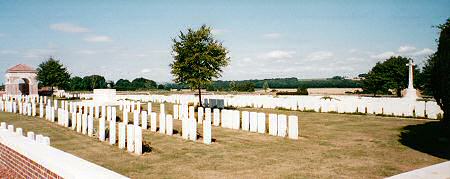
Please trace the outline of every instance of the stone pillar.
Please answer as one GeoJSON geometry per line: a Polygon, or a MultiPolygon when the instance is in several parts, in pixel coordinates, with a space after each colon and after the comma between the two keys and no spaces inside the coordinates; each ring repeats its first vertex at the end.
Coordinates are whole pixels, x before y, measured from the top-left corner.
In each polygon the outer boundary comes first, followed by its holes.
{"type": "Polygon", "coordinates": [[[16,128],[16,132],[14,132],[18,135],[23,136],[23,132],[22,128],[16,128]]]}
{"type": "Polygon", "coordinates": [[[188,118],[191,119],[195,118],[195,110],[194,106],[189,106],[189,113],[188,118]]]}

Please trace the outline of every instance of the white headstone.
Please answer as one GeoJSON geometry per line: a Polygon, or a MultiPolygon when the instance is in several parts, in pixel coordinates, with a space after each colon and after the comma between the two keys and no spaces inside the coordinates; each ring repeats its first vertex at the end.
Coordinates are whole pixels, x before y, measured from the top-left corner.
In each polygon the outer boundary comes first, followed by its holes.
{"type": "MultiPolygon", "coordinates": [[[[203,142],[206,144],[211,144],[212,139],[211,128],[211,122],[207,120],[205,120],[205,122],[203,124],[203,142]]],[[[209,109],[208,107],[207,109],[209,109]]]]}
{"type": "Polygon", "coordinates": [[[125,148],[126,132],[126,124],[124,123],[119,123],[119,138],[118,145],[119,149],[123,149],[125,148]]]}
{"type": "Polygon", "coordinates": [[[278,123],[277,125],[278,129],[277,134],[278,132],[278,136],[282,137],[286,137],[287,123],[287,117],[288,116],[280,114],[282,115],[278,115],[278,123]]]}
{"type": "Polygon", "coordinates": [[[92,137],[93,135],[94,127],[94,123],[93,116],[92,114],[88,116],[88,136],[92,137]]]}
{"type": "Polygon", "coordinates": [[[173,135],[173,119],[172,115],[166,115],[166,134],[169,135],[173,135]]]}
{"type": "Polygon", "coordinates": [[[215,126],[219,126],[220,124],[220,110],[216,108],[214,109],[213,110],[213,125],[215,126]]]}
{"type": "Polygon", "coordinates": [[[135,136],[134,135],[135,126],[130,124],[131,125],[127,125],[127,148],[128,152],[134,152],[134,146],[135,148],[134,140],[135,136]]]}
{"type": "Polygon", "coordinates": [[[277,114],[269,114],[269,134],[273,136],[277,136],[277,129],[278,131],[277,122],[278,124],[277,119],[277,114]]]}
{"type": "Polygon", "coordinates": [[[134,150],[135,154],[141,155],[142,153],[142,128],[139,126],[135,126],[134,131],[134,145],[135,143],[134,150]]]}
{"type": "Polygon", "coordinates": [[[289,116],[288,119],[288,126],[289,128],[288,133],[288,137],[291,139],[298,139],[298,116],[289,116]]]}
{"type": "Polygon", "coordinates": [[[250,131],[253,132],[257,132],[258,126],[257,127],[258,123],[258,116],[257,112],[250,112],[250,131]]]}
{"type": "Polygon", "coordinates": [[[152,112],[151,115],[150,121],[150,125],[151,131],[156,132],[157,130],[157,114],[156,112],[152,112]]]}
{"type": "Polygon", "coordinates": [[[99,120],[99,140],[101,141],[105,141],[105,121],[106,123],[105,118],[105,116],[102,116],[99,120]]]}
{"type": "Polygon", "coordinates": [[[141,117],[142,121],[141,120],[142,124],[142,129],[146,129],[145,130],[147,129],[148,121],[148,116],[147,111],[142,111],[141,117]]]}
{"type": "Polygon", "coordinates": [[[258,113],[258,120],[257,118],[258,122],[257,126],[258,130],[258,133],[265,133],[266,129],[266,118],[265,113],[258,113]]]}
{"type": "Polygon", "coordinates": [[[247,131],[249,131],[250,126],[249,115],[250,113],[247,111],[243,111],[242,114],[242,130],[247,131]]]}
{"type": "Polygon", "coordinates": [[[116,143],[116,121],[112,120],[110,121],[109,122],[109,144],[112,145],[116,143]]]}
{"type": "Polygon", "coordinates": [[[160,113],[159,116],[159,125],[160,123],[159,128],[160,126],[159,131],[161,134],[165,134],[166,130],[166,121],[165,117],[166,117],[164,113],[160,113]]]}
{"type": "Polygon", "coordinates": [[[197,139],[197,123],[195,118],[191,118],[193,119],[188,119],[190,120],[189,125],[190,123],[189,139],[193,141],[196,141],[197,139]]]}

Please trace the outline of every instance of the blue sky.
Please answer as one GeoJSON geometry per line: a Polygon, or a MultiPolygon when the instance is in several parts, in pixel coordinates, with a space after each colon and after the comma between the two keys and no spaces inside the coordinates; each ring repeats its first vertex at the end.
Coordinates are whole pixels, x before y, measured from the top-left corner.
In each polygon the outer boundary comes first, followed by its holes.
{"type": "Polygon", "coordinates": [[[232,80],[281,77],[320,78],[337,75],[352,76],[367,72],[375,63],[392,55],[401,55],[413,58],[419,66],[425,58],[436,50],[437,29],[431,26],[440,24],[450,17],[450,0],[437,1],[387,0],[371,1],[352,0],[330,1],[264,1],[260,0],[226,1],[90,1],[52,1],[0,0],[0,69],[4,72],[7,68],[19,63],[29,64],[35,67],[49,56],[55,57],[65,64],[73,75],[82,76],[93,74],[104,75],[107,79],[116,80],[121,78],[130,79],[144,77],[160,82],[167,82],[171,80],[169,64],[172,60],[171,53],[171,38],[190,27],[197,28],[203,24],[212,26],[214,35],[230,50],[231,64],[225,70],[221,79],[232,80]]]}

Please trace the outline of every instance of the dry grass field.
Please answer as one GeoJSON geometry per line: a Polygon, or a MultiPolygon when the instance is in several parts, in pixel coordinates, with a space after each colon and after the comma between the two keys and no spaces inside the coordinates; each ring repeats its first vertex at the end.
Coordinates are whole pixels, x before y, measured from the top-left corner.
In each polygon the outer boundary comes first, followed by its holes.
{"type": "MultiPolygon", "coordinates": [[[[212,128],[214,144],[206,145],[202,143],[183,140],[178,132],[173,136],[167,136],[147,130],[143,131],[144,141],[150,142],[150,149],[140,157],[129,153],[125,150],[118,149],[117,145],[112,146],[105,142],[101,142],[96,138],[91,138],[42,119],[27,117],[16,114],[0,112],[0,120],[24,129],[24,133],[30,130],[39,133],[50,136],[52,146],[132,178],[380,178],[442,162],[449,159],[448,153],[442,152],[424,152],[413,146],[406,145],[411,139],[407,138],[408,130],[417,126],[428,125],[436,122],[420,120],[375,116],[322,113],[299,112],[272,110],[263,110],[268,112],[295,114],[299,116],[300,136],[299,140],[295,140],[217,127],[212,128]]],[[[181,121],[174,121],[174,130],[181,131],[181,121]]],[[[154,103],[153,110],[158,111],[159,105],[154,103]]],[[[170,114],[172,105],[167,105],[167,109],[170,114]]],[[[445,147],[433,151],[450,149],[445,147]]],[[[444,143],[448,145],[448,139],[444,139],[444,143]]],[[[202,132],[198,131],[200,137],[202,132]]]]}

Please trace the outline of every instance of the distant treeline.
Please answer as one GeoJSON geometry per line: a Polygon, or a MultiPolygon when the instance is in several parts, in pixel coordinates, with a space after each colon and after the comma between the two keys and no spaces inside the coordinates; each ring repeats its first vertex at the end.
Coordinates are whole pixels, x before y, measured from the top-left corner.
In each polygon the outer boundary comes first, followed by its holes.
{"type": "Polygon", "coordinates": [[[269,88],[299,88],[303,89],[308,88],[360,88],[361,86],[360,82],[358,81],[346,79],[342,77],[336,76],[335,77],[326,79],[308,80],[300,80],[296,78],[281,78],[258,80],[253,80],[231,81],[215,81],[207,87],[207,90],[214,91],[242,91],[240,90],[231,90],[236,86],[240,89],[239,87],[244,87],[245,91],[252,91],[247,89],[247,87],[255,86],[253,88],[264,88],[265,84],[269,88]]]}
{"type": "MultiPolygon", "coordinates": [[[[358,88],[362,86],[359,81],[344,79],[346,78],[336,76],[334,77],[325,79],[305,80],[300,80],[296,78],[281,78],[257,80],[224,81],[220,80],[216,81],[205,87],[209,91],[230,91],[253,92],[257,88],[263,89],[268,88],[274,89],[275,88],[292,88],[296,89],[317,88],[358,88]]],[[[115,82],[111,81],[106,81],[104,77],[99,75],[92,75],[81,78],[76,76],[71,78],[65,89],[73,91],[91,91],[98,88],[113,88],[119,91],[153,90],[188,89],[187,85],[171,83],[159,84],[152,80],[144,78],[137,78],[131,81],[125,79],[121,79],[115,82]]]]}

